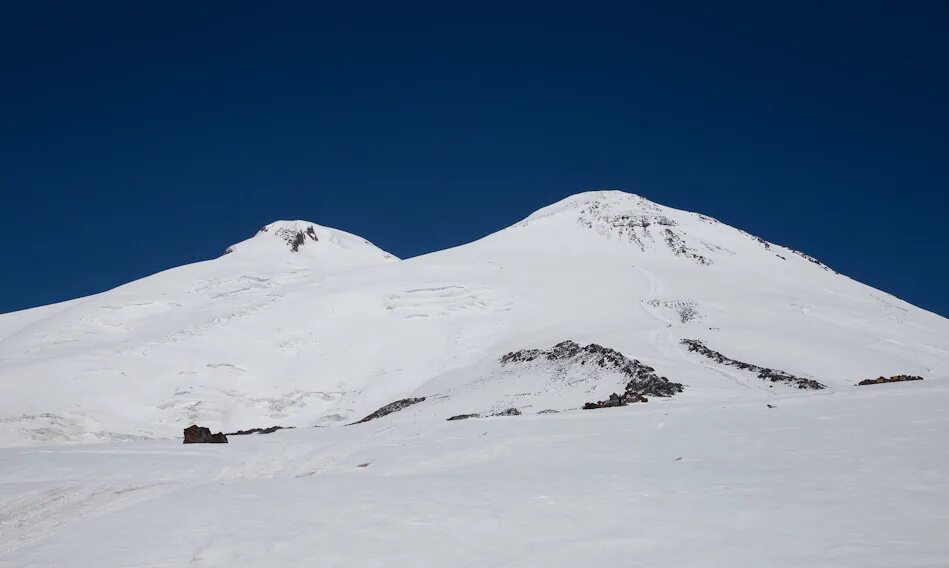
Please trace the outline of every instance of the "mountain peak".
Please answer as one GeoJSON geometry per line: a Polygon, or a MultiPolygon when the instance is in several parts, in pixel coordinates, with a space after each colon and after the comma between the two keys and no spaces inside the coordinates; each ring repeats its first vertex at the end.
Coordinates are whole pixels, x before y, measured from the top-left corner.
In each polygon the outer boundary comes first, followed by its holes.
{"type": "Polygon", "coordinates": [[[575,210],[581,212],[588,210],[620,210],[650,212],[658,212],[662,210],[662,206],[639,195],[616,189],[605,189],[603,190],[593,190],[574,194],[559,201],[536,211],[524,220],[524,223],[551,216],[566,211],[575,210]]]}
{"type": "Polygon", "coordinates": [[[300,220],[288,221],[281,220],[269,224],[263,227],[258,231],[257,235],[270,234],[279,238],[287,244],[292,252],[299,252],[300,247],[304,246],[309,242],[319,242],[319,238],[316,231],[316,225],[310,222],[300,220]]]}
{"type": "Polygon", "coordinates": [[[278,220],[264,226],[251,238],[226,248],[225,253],[257,251],[270,255],[282,250],[289,254],[310,257],[342,252],[361,258],[370,260],[393,261],[398,259],[394,256],[380,249],[367,240],[357,235],[304,220],[278,220]]]}
{"type": "Polygon", "coordinates": [[[633,245],[643,252],[663,250],[701,265],[713,264],[709,254],[719,249],[690,234],[698,223],[716,224],[714,219],[664,206],[638,195],[617,190],[599,190],[576,194],[537,211],[514,227],[542,226],[555,226],[562,230],[573,227],[583,231],[591,231],[603,237],[633,245]]]}

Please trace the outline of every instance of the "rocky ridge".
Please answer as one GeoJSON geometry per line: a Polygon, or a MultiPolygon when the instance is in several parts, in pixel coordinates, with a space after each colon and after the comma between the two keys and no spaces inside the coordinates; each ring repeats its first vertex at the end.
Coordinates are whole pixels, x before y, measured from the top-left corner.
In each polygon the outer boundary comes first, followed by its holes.
{"type": "Polygon", "coordinates": [[[695,352],[720,364],[756,373],[758,378],[776,383],[784,383],[801,389],[820,390],[826,388],[823,384],[817,381],[793,375],[784,371],[762,367],[757,365],[732,359],[707,347],[702,341],[690,339],[682,339],[681,344],[687,347],[690,352],[695,352]]]}

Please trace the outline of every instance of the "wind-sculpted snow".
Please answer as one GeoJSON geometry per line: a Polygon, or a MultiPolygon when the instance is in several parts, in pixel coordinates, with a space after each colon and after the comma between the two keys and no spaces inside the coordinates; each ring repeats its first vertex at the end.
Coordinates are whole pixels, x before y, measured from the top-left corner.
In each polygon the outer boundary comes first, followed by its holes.
{"type": "Polygon", "coordinates": [[[732,359],[718,352],[708,348],[703,342],[696,340],[684,339],[680,342],[687,347],[690,352],[695,352],[720,364],[756,373],[759,378],[773,382],[778,382],[795,386],[800,389],[821,390],[826,386],[814,380],[798,377],[784,371],[767,368],[752,364],[732,359]]]}

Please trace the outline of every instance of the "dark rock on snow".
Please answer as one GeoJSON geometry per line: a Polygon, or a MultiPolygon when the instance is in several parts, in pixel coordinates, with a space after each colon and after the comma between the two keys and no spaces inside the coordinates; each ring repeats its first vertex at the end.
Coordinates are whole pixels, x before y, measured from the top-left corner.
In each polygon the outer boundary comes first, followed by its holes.
{"type": "Polygon", "coordinates": [[[518,416],[522,413],[516,408],[512,407],[491,415],[492,416],[518,416]]]}
{"type": "Polygon", "coordinates": [[[500,361],[502,365],[526,363],[538,360],[545,360],[557,363],[571,363],[579,365],[595,364],[605,370],[618,371],[630,379],[625,387],[625,392],[651,396],[666,397],[682,392],[684,386],[656,374],[655,369],[636,360],[628,358],[618,351],[595,344],[583,346],[569,340],[559,343],[549,350],[529,349],[512,352],[502,356],[500,361]]]}
{"type": "Polygon", "coordinates": [[[804,259],[820,267],[821,269],[835,273],[838,273],[817,259],[807,254],[800,251],[795,250],[791,250],[791,252],[804,259]]]}
{"type": "Polygon", "coordinates": [[[784,371],[761,367],[756,365],[732,359],[707,347],[701,340],[684,339],[680,341],[691,352],[695,352],[720,364],[756,373],[759,378],[773,382],[782,382],[802,389],[821,390],[826,386],[814,380],[798,377],[784,371]]]}
{"type": "Polygon", "coordinates": [[[463,420],[471,418],[480,418],[480,414],[473,413],[471,414],[462,414],[453,416],[446,419],[448,421],[463,420]]]}
{"type": "Polygon", "coordinates": [[[294,427],[273,426],[266,428],[254,428],[246,430],[240,430],[235,432],[227,433],[227,436],[247,435],[254,434],[269,434],[282,429],[293,429],[294,427]]]}
{"type": "Polygon", "coordinates": [[[197,443],[228,443],[226,435],[220,432],[216,434],[212,434],[208,428],[192,425],[184,430],[184,444],[197,443]]]}
{"type": "Polygon", "coordinates": [[[427,397],[419,397],[417,398],[408,398],[395,401],[384,406],[360,420],[353,424],[358,424],[367,422],[407,408],[407,407],[424,401],[427,397]]]}
{"type": "Polygon", "coordinates": [[[636,392],[627,392],[622,395],[614,393],[606,400],[595,402],[589,402],[583,405],[583,409],[594,409],[625,406],[631,403],[648,402],[647,398],[636,392]]]}
{"type": "Polygon", "coordinates": [[[304,245],[306,241],[305,238],[304,233],[301,231],[293,235],[293,236],[288,244],[290,244],[292,252],[299,252],[299,247],[304,245]]]}
{"type": "Polygon", "coordinates": [[[881,376],[875,379],[867,379],[857,383],[858,386],[862,386],[895,382],[914,381],[924,380],[921,376],[905,375],[896,375],[888,378],[881,376]]]}

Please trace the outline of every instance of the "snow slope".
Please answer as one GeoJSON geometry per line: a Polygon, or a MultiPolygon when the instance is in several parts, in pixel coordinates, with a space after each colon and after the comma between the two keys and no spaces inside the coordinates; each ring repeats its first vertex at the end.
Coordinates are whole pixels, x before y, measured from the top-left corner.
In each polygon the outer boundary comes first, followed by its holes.
{"type": "Polygon", "coordinates": [[[572,409],[622,390],[623,377],[608,374],[552,383],[546,370],[506,373],[499,359],[512,350],[549,348],[565,340],[611,348],[686,386],[683,393],[653,403],[768,399],[806,394],[790,385],[763,380],[749,372],[715,362],[685,348],[682,340],[698,340],[724,356],[819,382],[831,391],[848,389],[860,379],[904,372],[943,381],[949,371],[949,321],[840,275],[800,253],[764,241],[702,215],[672,209],[624,192],[605,191],[579,194],[545,208],[513,226],[468,245],[400,261],[354,235],[302,221],[274,223],[218,259],[172,269],[95,296],[0,317],[0,445],[177,437],[192,422],[227,431],[274,424],[304,426],[352,423],[386,403],[406,397],[428,397],[405,412],[435,419],[462,413],[491,413],[514,405],[524,413],[572,409]]]}
{"type": "Polygon", "coordinates": [[[949,551],[946,484],[949,382],[927,381],[855,388],[783,399],[774,409],[757,402],[653,404],[551,415],[527,415],[455,422],[375,421],[346,428],[307,428],[232,439],[228,445],[183,446],[177,440],[0,449],[0,567],[310,567],[516,566],[717,567],[935,568],[945,566],[949,551]]]}
{"type": "Polygon", "coordinates": [[[388,566],[572,566],[943,567],[949,557],[949,494],[944,483],[949,462],[949,321],[840,275],[808,257],[694,213],[667,208],[631,194],[608,191],[575,195],[472,244],[400,261],[357,236],[303,221],[274,222],[218,259],[169,270],[95,296],[0,317],[0,568],[63,566],[388,566]],[[298,427],[265,435],[231,436],[229,445],[181,445],[181,429],[195,422],[225,432],[276,424],[298,427]],[[650,400],[620,408],[580,410],[583,404],[628,391],[650,400]],[[920,375],[923,381],[854,387],[860,379],[900,373],[920,375]],[[356,425],[382,406],[400,410],[356,425]]]}

